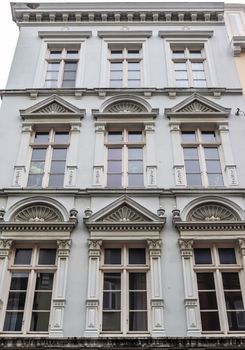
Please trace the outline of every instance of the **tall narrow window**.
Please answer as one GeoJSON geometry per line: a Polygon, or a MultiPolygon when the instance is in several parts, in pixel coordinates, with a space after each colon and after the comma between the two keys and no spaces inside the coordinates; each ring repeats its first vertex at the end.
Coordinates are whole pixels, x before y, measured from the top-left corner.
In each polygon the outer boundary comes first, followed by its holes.
{"type": "Polygon", "coordinates": [[[141,187],[144,185],[143,156],[144,136],[142,131],[129,131],[125,129],[121,131],[109,131],[107,134],[107,147],[108,151],[107,172],[107,185],[110,187],[141,187]]]}
{"type": "Polygon", "coordinates": [[[207,87],[207,78],[205,70],[205,62],[206,58],[204,48],[202,47],[190,47],[181,46],[177,47],[172,47],[172,59],[174,67],[174,71],[176,84],[177,87],[207,87]]]}
{"type": "Polygon", "coordinates": [[[219,331],[228,332],[237,332],[245,330],[245,321],[244,294],[241,287],[241,266],[237,260],[239,258],[234,247],[221,247],[215,244],[211,247],[202,247],[194,249],[195,261],[195,267],[201,317],[202,329],[205,332],[215,332],[219,331]]]}
{"type": "Polygon", "coordinates": [[[185,168],[187,181],[187,185],[194,186],[224,186],[221,164],[220,157],[220,144],[219,137],[217,133],[213,131],[205,131],[198,129],[194,131],[182,131],[182,145],[184,153],[185,168]]]}
{"type": "Polygon", "coordinates": [[[28,179],[27,187],[63,187],[66,159],[67,149],[69,145],[69,131],[58,131],[52,129],[46,132],[36,132],[33,137],[31,145],[32,147],[32,155],[28,179]]]}
{"type": "Polygon", "coordinates": [[[104,264],[102,265],[103,277],[103,298],[102,321],[102,332],[122,333],[135,332],[146,332],[148,328],[147,293],[147,270],[148,268],[145,248],[129,248],[125,245],[120,248],[104,248],[104,264]]]}
{"type": "Polygon", "coordinates": [[[47,53],[46,61],[47,63],[47,68],[45,80],[45,87],[50,88],[65,87],[63,88],[70,87],[75,87],[77,67],[78,63],[79,47],[75,48],[53,48],[55,49],[50,48],[47,53]]]}
{"type": "Polygon", "coordinates": [[[110,87],[120,88],[121,87],[140,87],[142,78],[141,77],[141,65],[142,57],[141,48],[134,48],[111,48],[109,51],[110,73],[110,87]]]}
{"type": "Polygon", "coordinates": [[[11,279],[7,303],[5,310],[5,317],[3,331],[8,332],[47,332],[49,324],[50,312],[52,296],[54,274],[56,269],[56,250],[51,248],[40,248],[37,246],[30,248],[16,248],[12,264],[10,267],[11,275],[11,279]]]}

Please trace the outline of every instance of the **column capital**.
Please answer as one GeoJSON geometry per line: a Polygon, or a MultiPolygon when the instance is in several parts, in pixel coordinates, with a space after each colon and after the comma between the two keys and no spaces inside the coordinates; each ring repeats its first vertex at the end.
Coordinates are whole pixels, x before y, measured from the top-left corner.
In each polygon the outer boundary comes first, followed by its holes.
{"type": "Polygon", "coordinates": [[[102,240],[95,240],[89,239],[88,242],[89,252],[89,256],[98,257],[99,257],[101,252],[102,240]]]}
{"type": "Polygon", "coordinates": [[[23,126],[22,124],[22,131],[21,129],[22,133],[30,133],[34,130],[33,129],[32,125],[28,125],[24,124],[23,126]]]}
{"type": "Polygon", "coordinates": [[[70,252],[71,244],[71,239],[66,239],[68,240],[57,240],[58,254],[59,257],[68,257],[70,252]]]}
{"type": "Polygon", "coordinates": [[[8,256],[10,252],[10,250],[12,246],[13,241],[8,239],[0,239],[0,258],[3,258],[8,256]]]}
{"type": "Polygon", "coordinates": [[[155,257],[153,256],[157,257],[161,255],[161,248],[162,240],[160,239],[148,239],[147,242],[148,247],[150,255],[150,256],[155,257]]]}
{"type": "Polygon", "coordinates": [[[238,238],[238,242],[240,250],[240,252],[242,256],[245,256],[245,238],[238,238]]]}
{"type": "Polygon", "coordinates": [[[194,240],[190,239],[179,239],[179,244],[181,255],[182,257],[189,258],[192,256],[193,252],[193,248],[194,240]]]}

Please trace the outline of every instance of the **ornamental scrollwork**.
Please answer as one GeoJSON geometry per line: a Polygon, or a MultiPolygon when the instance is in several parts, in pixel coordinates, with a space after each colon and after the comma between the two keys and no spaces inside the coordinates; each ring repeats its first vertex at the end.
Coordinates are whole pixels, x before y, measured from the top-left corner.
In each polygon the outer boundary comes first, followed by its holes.
{"type": "Polygon", "coordinates": [[[239,219],[237,214],[232,210],[223,205],[215,203],[207,203],[198,206],[191,210],[187,217],[187,221],[238,221],[239,219]]]}

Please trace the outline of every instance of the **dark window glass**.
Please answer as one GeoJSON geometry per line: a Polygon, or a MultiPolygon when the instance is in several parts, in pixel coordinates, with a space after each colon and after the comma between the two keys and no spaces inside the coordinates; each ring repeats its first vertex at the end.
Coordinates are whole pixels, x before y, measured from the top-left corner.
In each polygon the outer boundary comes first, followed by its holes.
{"type": "Polygon", "coordinates": [[[146,262],[145,249],[143,248],[129,248],[129,264],[145,264],[146,262]]]}
{"type": "Polygon", "coordinates": [[[53,265],[55,264],[56,256],[56,249],[40,249],[39,252],[39,257],[38,264],[41,265],[53,265]]]}
{"type": "Polygon", "coordinates": [[[104,251],[104,263],[107,264],[112,264],[110,265],[117,264],[121,264],[121,249],[119,248],[113,248],[107,249],[107,247],[104,251]]]}
{"type": "Polygon", "coordinates": [[[196,141],[196,136],[195,131],[182,131],[182,142],[185,143],[195,143],[196,141]]]}
{"type": "Polygon", "coordinates": [[[219,255],[220,264],[236,264],[236,260],[235,251],[233,248],[220,248],[218,249],[219,255]]]}
{"type": "Polygon", "coordinates": [[[49,143],[49,132],[36,132],[34,142],[37,143],[41,144],[45,144],[49,143]]]}
{"type": "Polygon", "coordinates": [[[194,249],[195,263],[198,264],[212,264],[212,259],[211,252],[210,248],[196,248],[194,249]]]}
{"type": "Polygon", "coordinates": [[[212,272],[199,272],[201,273],[197,273],[197,277],[198,289],[201,290],[215,290],[214,277],[212,272]]]}
{"type": "Polygon", "coordinates": [[[14,265],[30,265],[31,261],[32,251],[32,249],[16,249],[14,261],[14,265]]]}
{"type": "Polygon", "coordinates": [[[224,290],[228,290],[235,289],[239,290],[241,289],[240,286],[239,276],[237,272],[223,272],[222,275],[223,284],[224,290]]]}
{"type": "Polygon", "coordinates": [[[207,312],[201,312],[201,316],[202,328],[203,331],[219,331],[220,329],[220,325],[218,312],[216,311],[209,312],[211,311],[207,312]]]}

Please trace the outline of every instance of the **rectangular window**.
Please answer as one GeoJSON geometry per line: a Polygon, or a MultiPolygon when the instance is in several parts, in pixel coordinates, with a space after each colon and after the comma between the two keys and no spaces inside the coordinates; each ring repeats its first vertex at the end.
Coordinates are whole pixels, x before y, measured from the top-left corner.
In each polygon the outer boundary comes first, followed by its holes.
{"type": "Polygon", "coordinates": [[[129,248],[125,245],[120,248],[104,248],[104,262],[101,268],[103,272],[103,298],[102,321],[102,332],[118,333],[139,332],[147,332],[148,328],[147,288],[147,271],[148,267],[146,257],[146,251],[144,247],[138,248],[129,248]]]}
{"type": "Polygon", "coordinates": [[[205,70],[205,63],[206,59],[205,52],[203,47],[192,47],[180,45],[179,47],[177,46],[172,47],[172,60],[174,67],[174,71],[175,77],[176,87],[194,87],[198,88],[207,86],[207,78],[205,70]]]}
{"type": "Polygon", "coordinates": [[[221,165],[219,151],[220,153],[220,145],[219,138],[217,133],[213,131],[205,131],[198,129],[194,131],[182,131],[182,144],[184,155],[185,168],[187,181],[187,185],[192,186],[224,186],[222,170],[221,165]]]}
{"type": "Polygon", "coordinates": [[[45,88],[70,88],[75,87],[76,79],[76,75],[78,63],[79,55],[79,47],[70,48],[66,48],[51,48],[48,50],[46,59],[47,65],[47,69],[45,79],[45,88]]]}
{"type": "Polygon", "coordinates": [[[195,269],[197,281],[202,328],[203,332],[215,332],[219,331],[226,332],[240,332],[245,330],[245,318],[244,297],[241,285],[241,266],[238,260],[239,258],[234,247],[220,247],[216,244],[211,247],[198,247],[194,249],[195,263],[195,269]]]}
{"type": "Polygon", "coordinates": [[[125,87],[130,87],[135,88],[141,86],[141,70],[142,56],[141,47],[137,48],[136,44],[134,48],[125,47],[121,48],[110,48],[109,51],[110,75],[110,87],[118,88],[125,87]]]}
{"type": "Polygon", "coordinates": [[[36,132],[34,133],[31,145],[32,149],[32,154],[30,166],[27,187],[62,187],[64,183],[65,167],[66,161],[67,149],[69,145],[69,131],[60,131],[52,129],[46,132],[36,132]]]}
{"type": "Polygon", "coordinates": [[[30,248],[16,248],[11,267],[10,265],[11,276],[11,280],[5,312],[5,317],[3,331],[8,332],[20,332],[24,333],[31,332],[48,332],[49,321],[53,286],[53,280],[56,267],[56,249],[46,248],[40,248],[37,246],[30,248]]]}
{"type": "Polygon", "coordinates": [[[144,136],[142,131],[129,131],[125,129],[121,131],[109,131],[107,134],[107,148],[108,152],[107,171],[107,186],[112,187],[144,187],[144,171],[143,156],[144,136]]]}

